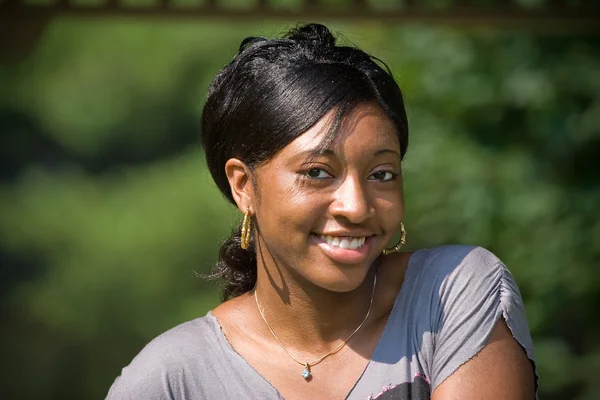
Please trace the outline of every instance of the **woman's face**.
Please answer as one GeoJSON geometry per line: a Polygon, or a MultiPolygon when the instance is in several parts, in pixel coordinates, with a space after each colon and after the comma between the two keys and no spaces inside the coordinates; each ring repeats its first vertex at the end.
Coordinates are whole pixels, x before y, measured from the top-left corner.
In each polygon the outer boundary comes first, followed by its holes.
{"type": "Polygon", "coordinates": [[[336,138],[325,150],[319,151],[320,143],[327,134],[332,112],[328,114],[314,126],[287,146],[268,162],[256,168],[254,179],[256,191],[253,201],[254,214],[259,228],[258,244],[266,259],[272,259],[283,272],[330,290],[342,292],[353,290],[362,283],[370,267],[397,230],[403,215],[403,195],[401,169],[400,147],[394,124],[380,108],[373,104],[362,104],[346,117],[336,138]]]}

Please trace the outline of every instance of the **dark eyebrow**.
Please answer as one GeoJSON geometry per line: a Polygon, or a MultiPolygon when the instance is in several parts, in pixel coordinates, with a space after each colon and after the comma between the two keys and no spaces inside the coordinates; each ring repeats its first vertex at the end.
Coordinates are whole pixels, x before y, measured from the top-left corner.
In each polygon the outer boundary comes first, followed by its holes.
{"type": "Polygon", "coordinates": [[[374,156],[377,156],[382,154],[391,153],[397,155],[400,159],[400,154],[398,151],[390,149],[383,149],[376,151],[374,154],[374,156]]]}
{"type": "MultiPolygon", "coordinates": [[[[309,159],[313,159],[317,158],[321,156],[334,156],[337,154],[333,150],[329,149],[322,149],[316,148],[314,149],[309,149],[298,153],[298,156],[309,159]]],[[[381,149],[372,154],[376,156],[383,154],[391,153],[401,158],[400,154],[397,150],[387,149],[381,149]]]]}
{"type": "Polygon", "coordinates": [[[321,156],[335,156],[336,154],[333,150],[329,149],[322,149],[317,148],[313,149],[309,149],[298,153],[298,156],[304,158],[309,159],[313,159],[317,158],[321,156]]]}

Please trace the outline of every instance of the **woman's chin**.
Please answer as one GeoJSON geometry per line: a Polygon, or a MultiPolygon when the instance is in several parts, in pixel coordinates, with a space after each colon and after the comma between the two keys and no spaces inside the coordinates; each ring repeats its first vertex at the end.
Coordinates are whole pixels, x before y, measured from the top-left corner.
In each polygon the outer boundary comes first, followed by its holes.
{"type": "Polygon", "coordinates": [[[368,267],[358,267],[350,269],[347,268],[341,269],[330,266],[327,270],[326,276],[321,273],[317,276],[313,276],[311,280],[314,284],[324,289],[332,292],[345,293],[351,292],[361,286],[367,278],[369,272],[368,267]]]}

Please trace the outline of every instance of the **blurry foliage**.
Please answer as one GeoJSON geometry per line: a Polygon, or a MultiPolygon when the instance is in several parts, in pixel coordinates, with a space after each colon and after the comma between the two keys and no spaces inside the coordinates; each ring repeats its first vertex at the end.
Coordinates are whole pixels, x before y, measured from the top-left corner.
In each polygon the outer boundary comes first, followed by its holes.
{"type": "MultiPolygon", "coordinates": [[[[176,324],[203,315],[218,302],[217,287],[195,276],[211,269],[219,243],[239,220],[239,213],[227,205],[210,180],[198,143],[200,111],[209,81],[235,53],[242,38],[251,35],[271,36],[286,31],[290,23],[164,23],[129,20],[99,21],[58,20],[51,24],[35,53],[21,62],[0,68],[0,121],[2,157],[0,168],[0,276],[2,355],[6,366],[0,391],[1,399],[103,398],[115,377],[147,341],[176,324]]],[[[347,39],[389,63],[404,90],[411,126],[411,143],[405,163],[406,220],[411,249],[448,243],[480,244],[495,252],[514,273],[524,297],[535,343],[541,382],[541,399],[600,399],[597,373],[600,369],[600,322],[596,316],[600,301],[600,223],[597,210],[600,200],[600,48],[598,37],[547,36],[482,30],[471,32],[416,26],[397,27],[373,23],[329,24],[347,39]]]]}

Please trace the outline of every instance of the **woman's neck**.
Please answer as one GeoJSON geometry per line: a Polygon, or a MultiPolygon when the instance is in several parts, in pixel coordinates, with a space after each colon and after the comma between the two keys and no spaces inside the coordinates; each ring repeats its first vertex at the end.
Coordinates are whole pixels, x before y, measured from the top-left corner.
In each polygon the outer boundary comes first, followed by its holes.
{"type": "Polygon", "coordinates": [[[283,275],[278,270],[276,275],[268,266],[259,265],[255,292],[251,293],[259,305],[265,321],[263,333],[270,336],[273,332],[288,351],[305,352],[309,355],[317,355],[331,350],[348,338],[364,320],[368,312],[372,309],[373,303],[376,268],[371,268],[364,280],[356,289],[348,292],[336,292],[324,289],[304,280],[283,275]]]}

